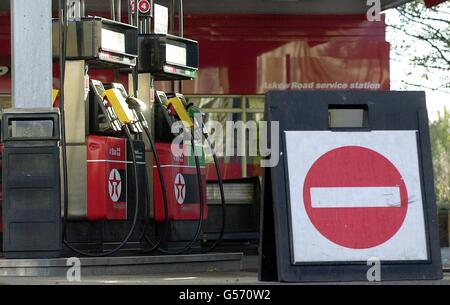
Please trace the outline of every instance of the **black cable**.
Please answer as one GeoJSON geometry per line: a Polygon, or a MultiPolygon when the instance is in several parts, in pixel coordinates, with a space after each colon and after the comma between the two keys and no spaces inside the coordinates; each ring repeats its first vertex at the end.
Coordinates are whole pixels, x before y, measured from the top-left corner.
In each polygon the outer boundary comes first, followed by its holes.
{"type": "Polygon", "coordinates": [[[209,252],[213,250],[222,242],[225,231],[226,217],[226,205],[224,192],[222,176],[217,156],[207,134],[203,134],[206,140],[207,141],[212,153],[218,180],[221,198],[222,216],[221,231],[220,229],[219,237],[210,247],[203,251],[204,253],[209,252]]]}
{"type": "Polygon", "coordinates": [[[132,225],[128,233],[123,241],[117,246],[113,249],[106,252],[98,253],[92,253],[80,250],[71,245],[68,241],[64,239],[64,243],[68,248],[77,253],[81,255],[92,257],[99,257],[108,256],[113,254],[118,251],[126,245],[131,237],[133,233],[137,223],[139,208],[139,188],[137,167],[137,163],[135,154],[135,150],[133,140],[129,129],[127,125],[123,125],[123,130],[126,134],[128,140],[130,144],[132,153],[131,153],[133,165],[133,170],[135,181],[135,186],[136,202],[133,220],[132,225]]]}

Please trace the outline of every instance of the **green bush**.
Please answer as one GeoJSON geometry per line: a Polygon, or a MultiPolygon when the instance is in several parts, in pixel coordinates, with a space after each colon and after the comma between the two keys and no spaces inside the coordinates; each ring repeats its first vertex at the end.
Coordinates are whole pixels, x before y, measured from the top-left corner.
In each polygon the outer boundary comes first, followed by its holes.
{"type": "Polygon", "coordinates": [[[438,114],[438,119],[433,122],[430,122],[430,133],[432,150],[436,195],[437,202],[439,207],[449,209],[450,207],[450,111],[445,108],[444,111],[438,114]]]}

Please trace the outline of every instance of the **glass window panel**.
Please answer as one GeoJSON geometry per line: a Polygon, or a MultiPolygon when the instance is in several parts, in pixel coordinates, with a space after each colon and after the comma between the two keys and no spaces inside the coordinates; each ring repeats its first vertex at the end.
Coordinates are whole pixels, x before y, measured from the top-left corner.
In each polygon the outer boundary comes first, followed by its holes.
{"type": "Polygon", "coordinates": [[[3,109],[10,108],[11,106],[11,96],[9,95],[0,95],[0,108],[3,109]]]}
{"type": "Polygon", "coordinates": [[[264,108],[264,101],[265,101],[264,97],[260,96],[252,96],[247,98],[247,108],[252,109],[259,109],[263,110],[264,108]]]}
{"type": "Polygon", "coordinates": [[[188,102],[192,102],[195,106],[197,106],[201,108],[214,108],[212,109],[218,108],[229,109],[236,108],[240,108],[242,103],[241,98],[229,97],[190,97],[188,102]]]}
{"type": "MultiPolygon", "coordinates": [[[[224,179],[234,179],[246,176],[259,176],[261,172],[259,164],[260,159],[259,154],[259,132],[254,136],[250,137],[249,130],[245,131],[245,149],[246,155],[243,157],[237,155],[237,148],[238,131],[230,126],[227,131],[226,125],[239,121],[245,118],[246,122],[250,121],[254,121],[257,127],[259,121],[263,120],[264,96],[254,96],[250,97],[242,96],[187,96],[188,101],[201,108],[205,111],[205,122],[212,121],[218,122],[222,127],[223,135],[222,139],[216,140],[213,144],[214,149],[218,153],[222,172],[224,179]],[[227,139],[231,141],[229,133],[234,130],[234,140],[229,148],[233,148],[234,156],[226,156],[227,139]],[[256,155],[249,156],[250,148],[250,144],[256,151],[256,155]]],[[[207,178],[213,180],[216,178],[212,155],[207,153],[207,178]]],[[[215,140],[216,132],[213,128],[211,131],[210,139],[215,140]]],[[[205,151],[209,152],[209,148],[205,147],[205,151]]]]}

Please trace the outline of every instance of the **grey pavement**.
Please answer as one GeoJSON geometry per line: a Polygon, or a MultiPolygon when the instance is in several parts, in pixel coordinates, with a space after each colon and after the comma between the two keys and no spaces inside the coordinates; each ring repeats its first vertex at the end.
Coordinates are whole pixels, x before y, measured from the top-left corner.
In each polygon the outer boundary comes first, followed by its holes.
{"type": "MultiPolygon", "coordinates": [[[[65,278],[47,277],[4,277],[0,278],[0,285],[71,285],[75,284],[88,285],[252,285],[281,284],[272,282],[258,282],[256,272],[239,272],[235,273],[229,272],[211,272],[209,273],[198,273],[188,274],[184,273],[155,275],[97,276],[82,277],[80,282],[68,282],[65,278]]],[[[360,282],[328,283],[322,283],[331,285],[342,284],[346,285],[369,284],[414,285],[450,285],[450,273],[446,273],[443,280],[435,281],[404,281],[380,282],[376,283],[360,282]]],[[[306,283],[309,284],[318,284],[316,283],[306,283]]]]}
{"type": "MultiPolygon", "coordinates": [[[[241,272],[216,272],[188,273],[184,272],[165,274],[137,275],[86,276],[81,278],[81,282],[69,282],[63,277],[0,277],[0,285],[42,285],[71,285],[75,284],[88,285],[229,285],[280,284],[271,282],[259,282],[257,272],[257,256],[246,256],[243,260],[243,268],[241,272]]],[[[374,283],[362,282],[328,283],[323,284],[347,284],[351,285],[358,284],[365,284],[422,285],[450,285],[450,248],[442,248],[442,258],[444,269],[444,279],[437,281],[399,281],[374,283]]]]}

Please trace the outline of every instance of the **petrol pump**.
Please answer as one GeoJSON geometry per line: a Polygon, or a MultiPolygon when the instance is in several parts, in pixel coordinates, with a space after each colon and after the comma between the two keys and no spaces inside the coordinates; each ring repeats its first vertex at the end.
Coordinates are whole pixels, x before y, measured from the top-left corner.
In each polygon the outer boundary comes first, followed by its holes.
{"type": "Polygon", "coordinates": [[[61,89],[59,96],[62,124],[62,148],[64,192],[63,236],[66,247],[79,254],[97,256],[112,254],[126,246],[130,247],[132,239],[136,239],[138,222],[144,206],[142,193],[146,187],[144,143],[135,137],[142,133],[142,127],[136,115],[127,105],[125,93],[120,88],[104,86],[100,81],[89,78],[89,71],[96,69],[112,69],[129,68],[136,64],[137,54],[136,43],[137,27],[116,21],[98,17],[84,17],[82,12],[72,12],[66,8],[66,1],[60,1],[60,18],[53,21],[53,52],[55,60],[59,57],[61,89]],[[93,247],[96,253],[89,252],[93,247]]]}
{"type": "MultiPolygon", "coordinates": [[[[98,17],[84,17],[81,10],[78,16],[64,7],[65,0],[60,0],[60,18],[53,21],[53,46],[54,58],[60,60],[61,89],[58,97],[62,126],[62,171],[64,188],[63,237],[67,249],[79,254],[89,256],[109,256],[120,250],[135,251],[146,253],[156,251],[166,254],[186,253],[196,247],[200,250],[199,239],[203,220],[207,218],[206,186],[203,149],[194,142],[194,130],[202,126],[194,120],[193,105],[188,105],[182,93],[154,92],[154,81],[161,80],[179,81],[195,77],[198,69],[198,47],[195,41],[174,35],[150,33],[147,25],[151,16],[139,17],[138,11],[131,19],[135,25],[98,17]],[[118,82],[104,83],[89,77],[89,72],[96,69],[112,69],[131,74],[129,92],[118,82]],[[182,122],[189,127],[189,140],[181,144],[182,156],[173,156],[170,147],[175,135],[170,132],[174,122],[182,122]],[[201,154],[191,154],[197,150],[201,150],[201,154]]],[[[216,246],[221,236],[209,250],[216,246]]]]}
{"type": "MultiPolygon", "coordinates": [[[[150,209],[154,220],[158,228],[169,228],[167,234],[169,242],[167,247],[180,250],[187,247],[195,247],[194,242],[200,235],[203,220],[207,219],[208,212],[206,198],[205,158],[202,143],[195,143],[193,135],[194,131],[204,131],[203,125],[195,122],[194,115],[201,112],[187,102],[182,93],[182,81],[196,78],[198,71],[198,43],[194,40],[183,37],[183,3],[179,0],[178,17],[179,23],[177,36],[173,31],[174,25],[170,25],[171,33],[159,29],[156,33],[157,24],[164,24],[165,20],[158,20],[158,9],[165,9],[155,3],[154,12],[154,26],[150,27],[152,15],[140,17],[138,41],[138,49],[139,59],[134,70],[135,75],[134,82],[130,81],[130,92],[139,87],[138,93],[151,107],[150,115],[153,121],[154,147],[157,153],[152,158],[159,157],[162,169],[149,174],[153,179],[153,198],[150,209]],[[179,135],[172,133],[172,124],[181,122],[187,127],[188,135],[186,141],[180,144],[179,150],[184,152],[179,156],[175,156],[171,151],[173,139],[179,135]],[[170,81],[172,85],[172,92],[155,91],[155,81],[170,81]],[[161,184],[165,184],[167,191],[166,200],[164,200],[164,189],[161,184]],[[175,82],[179,83],[177,93],[175,82]],[[161,182],[160,173],[164,176],[161,182]],[[195,230],[196,234],[192,235],[195,230]]],[[[222,231],[213,248],[220,242],[225,225],[223,220],[222,231]]],[[[169,14],[173,21],[174,6],[169,14]]],[[[203,136],[201,132],[196,138],[200,140],[203,136]]],[[[164,253],[171,252],[159,249],[164,253]]],[[[224,209],[224,195],[222,201],[224,209]]]]}

